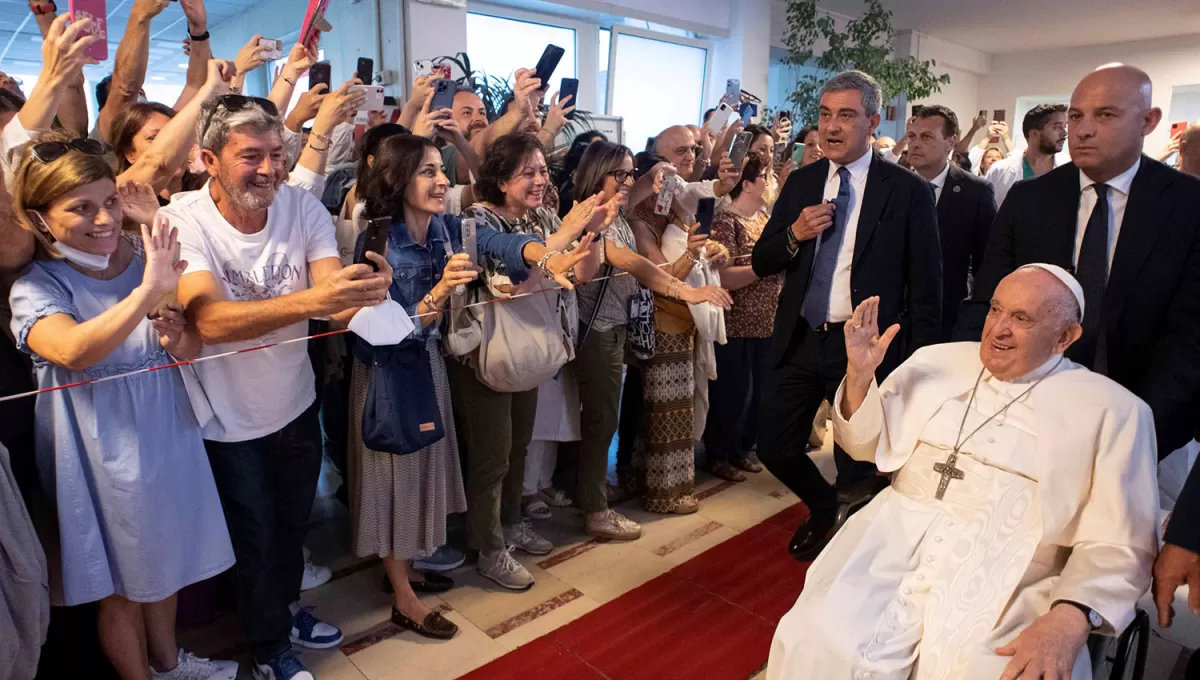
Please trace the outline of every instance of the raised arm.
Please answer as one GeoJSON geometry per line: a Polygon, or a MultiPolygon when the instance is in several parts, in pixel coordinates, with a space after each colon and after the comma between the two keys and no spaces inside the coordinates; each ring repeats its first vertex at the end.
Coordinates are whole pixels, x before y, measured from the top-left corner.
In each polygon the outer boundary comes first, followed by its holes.
{"type": "Polygon", "coordinates": [[[211,60],[208,66],[208,78],[204,86],[191,101],[164,126],[145,153],[141,154],[136,162],[116,179],[119,185],[131,180],[148,183],[158,192],[165,189],[175,174],[187,161],[187,156],[195,141],[198,120],[203,106],[206,101],[227,91],[233,68],[231,61],[211,60]]]}
{"type": "Polygon", "coordinates": [[[318,54],[314,51],[309,51],[300,43],[296,43],[290,50],[287,62],[281,69],[272,86],[268,99],[274,103],[281,116],[289,115],[287,109],[299,79],[317,60],[318,54]]]}
{"type": "Polygon", "coordinates": [[[477,134],[471,142],[477,153],[483,156],[493,140],[516,131],[534,113],[531,99],[541,86],[540,80],[533,77],[534,71],[519,68],[516,72],[516,82],[513,89],[514,99],[506,113],[477,134]]]}
{"type": "Polygon", "coordinates": [[[153,18],[160,14],[169,4],[169,0],[135,0],[120,44],[116,53],[109,95],[99,114],[98,123],[98,134],[103,141],[109,141],[112,122],[120,112],[138,101],[145,80],[149,57],[150,27],[153,18]]]}
{"type": "MultiPolygon", "coordinates": [[[[88,130],[88,110],[84,91],[85,81],[81,69],[69,79],[59,104],[57,115],[59,124],[65,129],[82,136],[86,135],[88,130]]],[[[57,16],[54,11],[48,11],[40,14],[34,11],[34,17],[43,41],[48,37],[51,27],[57,16]]],[[[47,5],[31,0],[30,5],[31,12],[37,4],[43,9],[47,5]]]]}
{"type": "Polygon", "coordinates": [[[972,146],[976,134],[986,126],[987,120],[985,115],[980,115],[973,119],[971,128],[963,133],[955,147],[955,153],[968,153],[972,146]]]}
{"type": "Polygon", "coordinates": [[[351,91],[352,87],[360,82],[356,77],[344,83],[336,92],[324,97],[312,126],[309,143],[300,155],[297,165],[310,171],[316,175],[324,176],[326,172],[326,163],[329,152],[331,136],[335,127],[343,123],[353,120],[356,112],[365,101],[366,93],[360,90],[351,91]]]}
{"type": "Polygon", "coordinates": [[[234,62],[235,72],[231,87],[233,92],[243,92],[247,75],[265,64],[267,60],[258,44],[263,36],[255,33],[239,51],[234,62]]]}
{"type": "Polygon", "coordinates": [[[570,95],[559,101],[559,95],[557,91],[552,98],[552,103],[547,112],[545,121],[537,136],[542,145],[548,150],[553,148],[555,140],[568,121],[566,117],[577,108],[570,95]]]}
{"type": "Polygon", "coordinates": [[[51,128],[57,112],[65,103],[72,80],[80,77],[82,65],[97,63],[83,53],[86,47],[100,38],[90,35],[77,39],[80,32],[91,25],[91,20],[86,19],[67,26],[69,15],[63,14],[52,21],[42,45],[43,65],[38,81],[16,117],[21,127],[30,132],[43,131],[51,128]]]}
{"type": "Polygon", "coordinates": [[[185,39],[184,46],[189,58],[185,86],[173,108],[178,111],[188,104],[203,86],[207,78],[207,63],[212,58],[211,43],[208,35],[207,12],[202,0],[178,0],[186,18],[189,37],[185,39]],[[194,36],[204,39],[193,39],[189,36],[194,36]]]}

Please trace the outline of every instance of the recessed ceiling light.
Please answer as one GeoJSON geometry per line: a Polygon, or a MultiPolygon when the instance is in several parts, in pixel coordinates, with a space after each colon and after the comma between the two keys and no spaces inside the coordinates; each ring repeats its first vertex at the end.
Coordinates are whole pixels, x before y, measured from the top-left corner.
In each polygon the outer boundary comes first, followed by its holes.
{"type": "Polygon", "coordinates": [[[166,78],[162,76],[155,75],[150,77],[151,80],[161,81],[166,80],[166,78]]]}
{"type": "Polygon", "coordinates": [[[35,35],[30,37],[30,41],[34,43],[39,43],[39,44],[43,42],[43,38],[39,35],[35,35]]]}
{"type": "Polygon", "coordinates": [[[186,69],[190,66],[186,63],[180,63],[179,65],[178,63],[178,68],[182,69],[186,69]]]}

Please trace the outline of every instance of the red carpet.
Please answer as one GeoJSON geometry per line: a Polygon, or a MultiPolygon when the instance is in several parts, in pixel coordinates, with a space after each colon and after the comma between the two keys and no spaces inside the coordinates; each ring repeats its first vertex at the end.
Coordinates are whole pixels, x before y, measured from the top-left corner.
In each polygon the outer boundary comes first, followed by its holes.
{"type": "Polygon", "coordinates": [[[791,608],[803,585],[806,568],[789,557],[785,547],[797,525],[807,516],[807,509],[799,503],[559,629],[467,675],[461,680],[671,680],[675,679],[746,680],[766,663],[771,637],[778,620],[791,608]]]}

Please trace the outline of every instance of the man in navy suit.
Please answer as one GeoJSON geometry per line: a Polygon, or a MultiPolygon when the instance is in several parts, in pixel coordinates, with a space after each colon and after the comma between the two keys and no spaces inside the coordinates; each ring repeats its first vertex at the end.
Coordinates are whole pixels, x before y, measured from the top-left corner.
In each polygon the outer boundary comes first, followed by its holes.
{"type": "Polygon", "coordinates": [[[916,173],[928,182],[934,192],[941,245],[943,275],[942,316],[940,342],[950,342],[960,306],[968,296],[974,276],[979,272],[996,212],[994,192],[990,183],[950,164],[948,160],[958,141],[960,130],[956,114],[944,105],[927,105],[918,111],[908,131],[908,163],[916,173]]]}
{"type": "Polygon", "coordinates": [[[830,79],[823,88],[818,125],[825,159],[796,170],[787,181],[753,253],[752,266],[759,278],[786,272],[772,338],[772,368],[763,393],[758,452],[763,464],[810,507],[810,520],[798,529],[788,549],[798,560],[814,559],[843,521],[849,509],[879,488],[881,481],[871,464],[856,463],[839,450],[835,455],[838,466],[837,488],[828,484],[804,451],[814,416],[824,398],[832,398],[845,373],[847,362],[843,330],[855,307],[866,299],[878,295],[880,325],[902,324],[902,332],[880,369],[880,380],[916,348],[937,342],[941,333],[942,297],[941,256],[933,194],[926,182],[908,170],[882,160],[872,153],[870,140],[880,121],[881,90],[869,75],[849,70],[830,79]]]}

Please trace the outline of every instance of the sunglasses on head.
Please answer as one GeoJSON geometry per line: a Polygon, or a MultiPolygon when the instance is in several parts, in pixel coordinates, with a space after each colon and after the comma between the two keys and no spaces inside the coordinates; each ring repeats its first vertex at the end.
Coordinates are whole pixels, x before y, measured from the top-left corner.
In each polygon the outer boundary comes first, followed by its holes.
{"type": "Polygon", "coordinates": [[[237,94],[226,94],[221,96],[216,100],[216,104],[209,113],[201,130],[201,141],[210,125],[213,118],[218,110],[222,108],[232,113],[244,110],[254,106],[261,108],[268,114],[274,117],[279,115],[277,107],[273,102],[266,98],[249,96],[237,94]]]}
{"type": "Polygon", "coordinates": [[[32,155],[39,161],[43,163],[50,163],[62,157],[73,150],[92,156],[101,156],[107,153],[110,149],[106,144],[94,139],[81,138],[66,142],[57,141],[36,143],[32,145],[32,155]]]}

